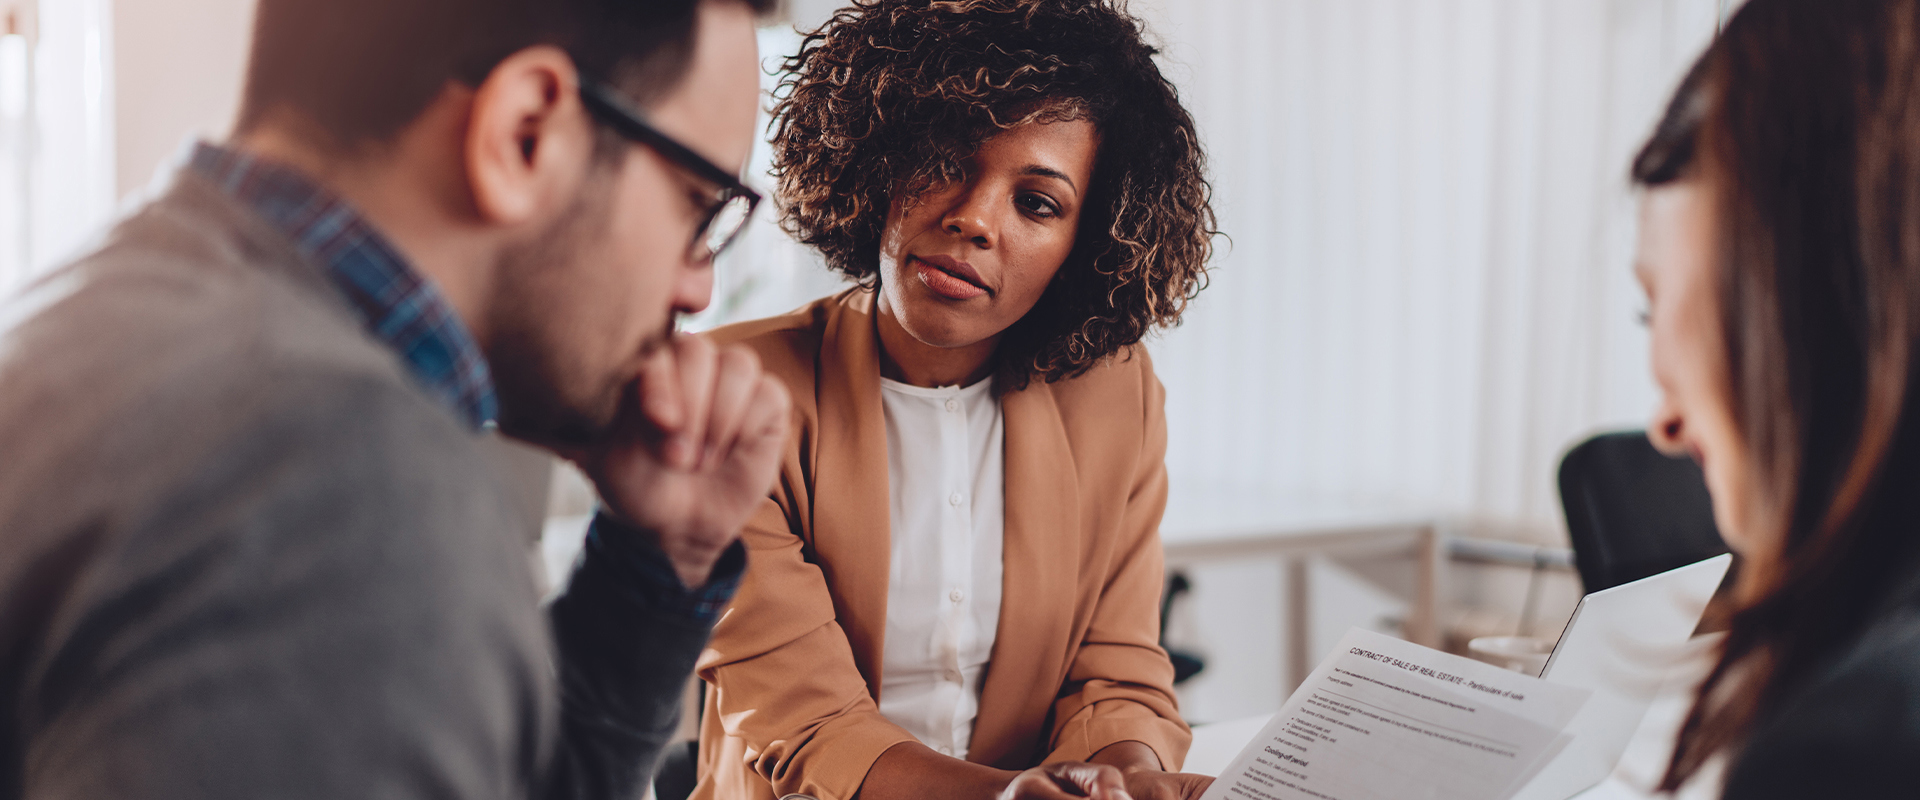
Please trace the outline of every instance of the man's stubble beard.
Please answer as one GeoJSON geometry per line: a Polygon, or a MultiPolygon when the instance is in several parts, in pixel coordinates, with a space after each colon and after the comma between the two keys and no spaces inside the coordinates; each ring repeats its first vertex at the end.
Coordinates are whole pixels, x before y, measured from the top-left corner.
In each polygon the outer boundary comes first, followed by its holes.
{"type": "Polygon", "coordinates": [[[579,342],[569,341],[567,319],[578,311],[566,306],[587,294],[567,284],[582,277],[586,244],[604,241],[610,232],[613,178],[602,172],[588,180],[572,204],[548,230],[526,245],[510,248],[501,256],[489,321],[491,340],[488,355],[500,409],[499,429],[505,434],[536,445],[552,448],[580,448],[606,439],[614,425],[631,375],[595,374],[597,367],[586,362],[579,342]]]}

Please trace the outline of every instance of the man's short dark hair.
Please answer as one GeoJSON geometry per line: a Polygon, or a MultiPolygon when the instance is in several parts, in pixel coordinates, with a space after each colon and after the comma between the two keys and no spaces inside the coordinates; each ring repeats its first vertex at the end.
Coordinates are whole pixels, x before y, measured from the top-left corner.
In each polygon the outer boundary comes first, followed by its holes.
{"type": "MultiPolygon", "coordinates": [[[[507,55],[537,44],[551,44],[570,52],[583,74],[614,82],[644,104],[674,86],[686,71],[699,0],[260,0],[238,128],[244,133],[276,109],[294,110],[317,126],[329,144],[344,150],[387,140],[418,116],[451,79],[477,86],[507,55]]],[[[739,0],[758,13],[766,13],[775,0],[739,0]]]]}

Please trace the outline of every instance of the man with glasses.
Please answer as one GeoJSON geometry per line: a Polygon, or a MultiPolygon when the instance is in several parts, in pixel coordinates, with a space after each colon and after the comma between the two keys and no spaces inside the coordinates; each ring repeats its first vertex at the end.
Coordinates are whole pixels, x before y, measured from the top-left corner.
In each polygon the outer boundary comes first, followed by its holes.
{"type": "Polygon", "coordinates": [[[675,726],[681,688],[745,565],[737,531],[766,498],[788,429],[788,395],[748,353],[673,334],[673,320],[710,302],[713,259],[742,228],[760,197],[737,178],[751,148],[758,82],[753,25],[772,0],[261,0],[240,119],[230,142],[199,145],[166,193],[118,224],[102,246],[0,308],[0,798],[351,798],[637,797],[675,726]],[[541,609],[513,496],[481,450],[502,433],[574,459],[596,483],[602,504],[565,593],[541,609]]]}

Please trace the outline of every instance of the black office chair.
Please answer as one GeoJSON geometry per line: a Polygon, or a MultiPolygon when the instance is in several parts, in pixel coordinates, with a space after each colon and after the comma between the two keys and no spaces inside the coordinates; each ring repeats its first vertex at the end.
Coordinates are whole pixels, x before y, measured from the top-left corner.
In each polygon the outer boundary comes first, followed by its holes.
{"type": "Polygon", "coordinates": [[[1178,685],[1192,678],[1204,669],[1204,661],[1198,654],[1171,647],[1167,641],[1167,633],[1175,600],[1192,589],[1192,583],[1183,572],[1175,571],[1169,576],[1162,599],[1159,644],[1166,650],[1175,669],[1174,685],[1178,685]]]}
{"type": "Polygon", "coordinates": [[[1655,449],[1642,430],[1598,435],[1572,448],[1561,461],[1559,486],[1577,569],[1588,594],[1728,552],[1713,520],[1711,502],[1701,469],[1692,460],[1669,458],[1655,449]]]}

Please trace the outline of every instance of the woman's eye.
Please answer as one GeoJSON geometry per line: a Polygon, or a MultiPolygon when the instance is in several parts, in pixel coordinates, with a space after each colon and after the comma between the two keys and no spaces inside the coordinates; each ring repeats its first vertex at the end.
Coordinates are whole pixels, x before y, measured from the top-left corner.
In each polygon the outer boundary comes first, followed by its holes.
{"type": "Polygon", "coordinates": [[[1051,201],[1040,195],[1027,194],[1016,197],[1016,203],[1029,212],[1039,217],[1051,217],[1058,216],[1060,210],[1051,201]]]}

